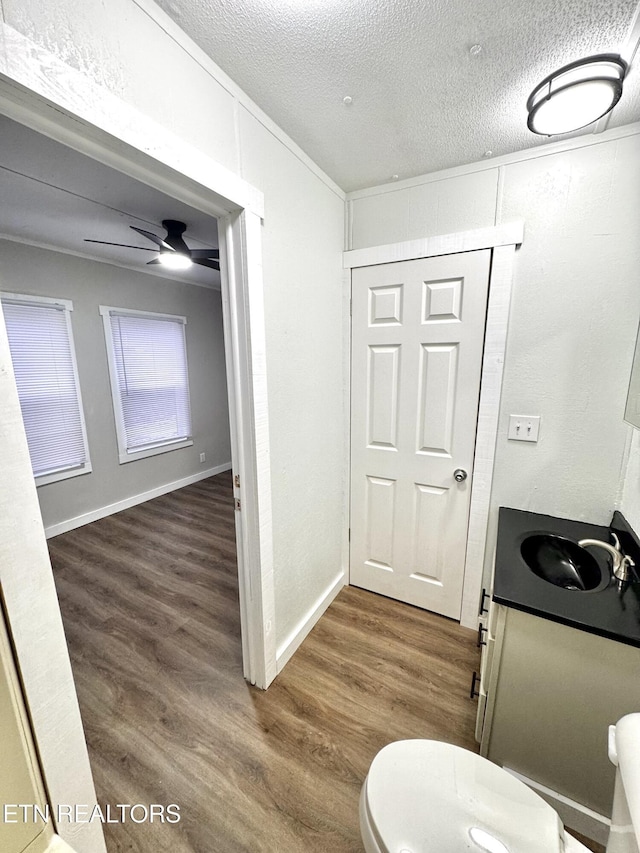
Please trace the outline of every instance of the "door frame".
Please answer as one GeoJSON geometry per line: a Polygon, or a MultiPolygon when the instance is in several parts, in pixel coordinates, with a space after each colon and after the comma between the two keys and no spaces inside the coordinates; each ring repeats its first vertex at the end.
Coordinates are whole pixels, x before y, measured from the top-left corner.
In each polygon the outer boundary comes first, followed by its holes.
{"type": "Polygon", "coordinates": [[[343,263],[351,292],[351,270],[355,268],[488,249],[492,251],[476,436],[465,560],[460,624],[465,627],[478,628],[479,604],[485,563],[489,564],[493,554],[487,554],[489,513],[505,354],[509,311],[516,248],[523,243],[524,223],[517,221],[506,224],[344,252],[343,263]]]}
{"type": "MultiPolygon", "coordinates": [[[[220,234],[221,280],[233,471],[240,479],[233,495],[242,501],[236,516],[236,531],[244,677],[253,684],[265,689],[276,675],[276,660],[270,462],[262,267],[261,229],[264,206],[263,193],[5,24],[0,21],[0,113],[48,137],[217,218],[220,234]]],[[[4,409],[0,424],[0,483],[7,491],[0,533],[0,586],[50,803],[95,803],[95,794],[69,660],[9,357],[4,324],[0,324],[0,387],[4,409]]],[[[99,823],[61,827],[61,834],[80,852],[102,853],[105,847],[99,823]]]]}

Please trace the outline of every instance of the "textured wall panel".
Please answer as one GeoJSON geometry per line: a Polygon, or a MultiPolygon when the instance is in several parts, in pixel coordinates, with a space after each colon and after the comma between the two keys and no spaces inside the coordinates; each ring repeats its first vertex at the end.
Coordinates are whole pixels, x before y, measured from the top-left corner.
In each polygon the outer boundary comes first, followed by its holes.
{"type": "Polygon", "coordinates": [[[525,240],[517,256],[502,398],[502,412],[495,464],[495,501],[500,504],[608,524],[618,495],[625,445],[630,428],[622,421],[640,310],[637,271],[640,266],[640,195],[640,136],[629,138],[509,166],[505,171],[502,215],[505,222],[517,217],[525,219],[525,240]],[[507,416],[511,411],[542,415],[540,439],[534,446],[506,440],[507,416]]]}
{"type": "Polygon", "coordinates": [[[348,417],[346,390],[348,386],[347,325],[349,321],[348,294],[342,279],[343,202],[244,108],[239,109],[239,122],[244,178],[265,192],[264,250],[263,261],[272,476],[277,640],[280,644],[332,582],[342,565],[342,548],[346,514],[348,417]]]}
{"type": "Polygon", "coordinates": [[[352,199],[352,244],[350,248],[356,249],[466,230],[494,225],[498,184],[498,168],[484,170],[464,176],[429,182],[415,187],[391,190],[387,187],[381,189],[378,194],[352,199]]]}

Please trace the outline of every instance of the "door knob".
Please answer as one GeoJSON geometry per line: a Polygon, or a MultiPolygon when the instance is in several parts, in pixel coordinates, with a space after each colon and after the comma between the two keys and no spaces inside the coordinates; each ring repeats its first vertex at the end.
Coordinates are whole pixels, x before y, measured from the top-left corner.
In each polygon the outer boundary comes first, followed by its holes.
{"type": "Polygon", "coordinates": [[[453,475],[455,480],[458,482],[462,482],[467,479],[468,473],[463,469],[459,468],[455,470],[453,475]]]}

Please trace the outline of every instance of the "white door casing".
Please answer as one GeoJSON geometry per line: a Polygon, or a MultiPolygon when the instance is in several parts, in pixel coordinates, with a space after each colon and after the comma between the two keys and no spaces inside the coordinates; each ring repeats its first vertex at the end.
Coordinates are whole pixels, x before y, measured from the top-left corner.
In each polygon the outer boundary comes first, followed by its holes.
{"type": "Polygon", "coordinates": [[[484,336],[491,251],[486,250],[356,268],[352,274],[351,555],[351,583],[456,619],[460,616],[484,336]],[[467,479],[459,483],[454,478],[455,469],[467,471],[467,479]]]}

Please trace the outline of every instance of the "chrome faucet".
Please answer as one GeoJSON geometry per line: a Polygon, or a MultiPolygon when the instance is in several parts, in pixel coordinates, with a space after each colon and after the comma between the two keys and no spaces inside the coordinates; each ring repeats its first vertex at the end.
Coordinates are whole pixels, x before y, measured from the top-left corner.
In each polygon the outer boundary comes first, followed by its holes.
{"type": "Polygon", "coordinates": [[[582,547],[589,546],[596,546],[605,550],[611,555],[613,563],[612,568],[613,574],[615,578],[621,581],[628,581],[632,579],[632,569],[635,565],[633,560],[622,552],[618,538],[616,534],[612,532],[613,545],[600,540],[590,539],[579,540],[578,545],[582,547]]]}

